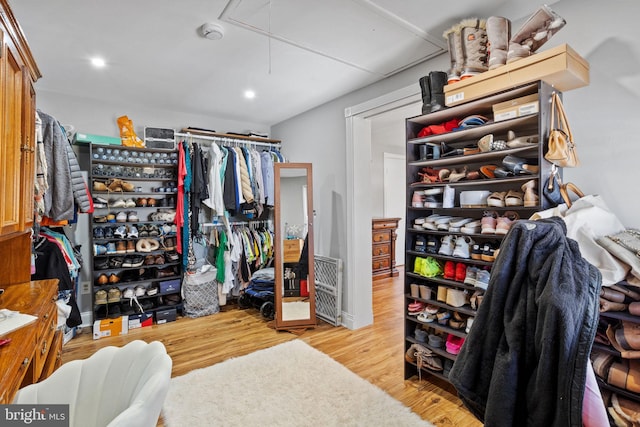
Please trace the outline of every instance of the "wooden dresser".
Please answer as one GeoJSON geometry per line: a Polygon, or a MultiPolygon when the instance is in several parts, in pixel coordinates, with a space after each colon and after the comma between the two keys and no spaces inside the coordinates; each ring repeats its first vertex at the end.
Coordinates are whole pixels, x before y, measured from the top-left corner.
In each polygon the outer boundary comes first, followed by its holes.
{"type": "Polygon", "coordinates": [[[398,276],[399,272],[396,268],[395,256],[396,232],[400,218],[372,218],[372,276],[373,280],[388,277],[393,277],[398,276]]]}
{"type": "Polygon", "coordinates": [[[43,380],[59,367],[61,363],[62,341],[62,331],[57,329],[57,306],[55,302],[58,294],[58,279],[49,279],[5,286],[5,292],[0,297],[0,307],[39,317],[35,322],[0,337],[0,339],[8,338],[12,341],[0,347],[0,404],[6,404],[11,403],[16,393],[21,387],[43,380]]]}

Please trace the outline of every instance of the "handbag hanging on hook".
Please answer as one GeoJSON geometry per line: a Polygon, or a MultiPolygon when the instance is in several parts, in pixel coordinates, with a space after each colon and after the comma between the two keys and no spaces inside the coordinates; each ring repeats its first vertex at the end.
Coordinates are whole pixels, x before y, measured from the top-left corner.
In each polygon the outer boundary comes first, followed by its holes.
{"type": "Polygon", "coordinates": [[[553,92],[552,97],[551,115],[550,129],[548,141],[548,149],[544,157],[550,162],[560,167],[576,167],[581,165],[577,155],[577,150],[562,102],[557,92],[553,92]],[[556,116],[557,118],[557,127],[556,124],[556,116]]]}

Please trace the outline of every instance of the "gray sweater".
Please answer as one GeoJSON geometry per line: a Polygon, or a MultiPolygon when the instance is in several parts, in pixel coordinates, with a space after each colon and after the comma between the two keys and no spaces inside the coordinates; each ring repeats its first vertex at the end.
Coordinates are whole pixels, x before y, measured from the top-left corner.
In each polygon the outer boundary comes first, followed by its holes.
{"type": "Polygon", "coordinates": [[[533,221],[517,221],[506,236],[492,270],[489,286],[471,329],[450,373],[449,378],[466,407],[488,427],[522,426],[582,426],[582,407],[588,359],[598,322],[598,297],[601,285],[601,275],[597,269],[582,258],[577,243],[566,237],[566,226],[561,218],[553,217],[545,220],[533,221]]]}

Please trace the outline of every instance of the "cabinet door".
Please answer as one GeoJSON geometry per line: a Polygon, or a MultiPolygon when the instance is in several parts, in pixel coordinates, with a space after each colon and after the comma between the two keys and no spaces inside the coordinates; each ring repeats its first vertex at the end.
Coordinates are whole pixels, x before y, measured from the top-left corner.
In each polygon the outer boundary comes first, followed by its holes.
{"type": "Polygon", "coordinates": [[[20,181],[21,177],[20,166],[21,161],[20,152],[22,137],[22,122],[24,79],[25,74],[17,53],[7,37],[3,33],[0,63],[0,91],[2,95],[2,115],[0,119],[1,144],[0,157],[0,235],[4,235],[21,230],[20,205],[20,181]]]}
{"type": "Polygon", "coordinates": [[[34,211],[34,190],[35,168],[35,122],[36,96],[34,88],[27,69],[23,66],[23,98],[24,108],[22,108],[22,138],[20,146],[20,153],[21,157],[20,166],[21,175],[20,176],[20,229],[25,230],[29,228],[33,225],[34,211]]]}

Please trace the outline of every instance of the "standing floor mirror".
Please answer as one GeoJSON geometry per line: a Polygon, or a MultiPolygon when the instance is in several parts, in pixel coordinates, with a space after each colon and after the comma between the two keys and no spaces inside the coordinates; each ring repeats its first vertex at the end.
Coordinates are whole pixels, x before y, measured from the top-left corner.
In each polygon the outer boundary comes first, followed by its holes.
{"type": "Polygon", "coordinates": [[[314,276],[313,228],[312,183],[312,165],[308,163],[275,163],[274,168],[275,218],[275,327],[279,330],[302,330],[316,326],[316,317],[314,276]]]}

